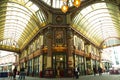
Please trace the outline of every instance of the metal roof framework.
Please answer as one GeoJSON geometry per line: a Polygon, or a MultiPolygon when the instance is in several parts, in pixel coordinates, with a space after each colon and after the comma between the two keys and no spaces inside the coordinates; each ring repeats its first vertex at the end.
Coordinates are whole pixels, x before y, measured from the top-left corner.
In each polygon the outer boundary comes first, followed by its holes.
{"type": "Polygon", "coordinates": [[[72,17],[72,26],[83,35],[86,37],[97,46],[100,47],[104,46],[105,45],[109,47],[112,46],[120,45],[120,24],[119,26],[120,22],[120,13],[119,8],[118,6],[111,3],[101,2],[97,3],[92,4],[77,12],[78,14],[75,15],[73,19],[72,17]]]}
{"type": "MultiPolygon", "coordinates": [[[[48,20],[47,16],[44,12],[41,6],[38,7],[35,3],[32,3],[35,1],[29,0],[3,0],[1,1],[0,2],[0,49],[9,50],[15,49],[13,47],[14,45],[16,49],[14,50],[19,50],[25,47],[26,44],[32,39],[34,35],[38,33],[39,30],[43,27],[48,24],[48,20]]],[[[96,45],[96,46],[101,47],[105,44],[107,46],[109,46],[120,45],[120,26],[119,28],[120,20],[120,12],[119,7],[115,4],[109,3],[102,1],[100,3],[100,1],[97,3],[89,4],[89,5],[77,11],[73,18],[70,24],[73,26],[71,27],[77,30],[79,32],[96,45]]],[[[52,7],[50,8],[60,9],[63,4],[64,3],[60,0],[41,0],[47,5],[52,7]]],[[[72,7],[72,0],[69,0],[69,7],[72,7]]]]}
{"type": "Polygon", "coordinates": [[[44,27],[44,26],[47,22],[47,18],[45,14],[44,15],[44,11],[32,2],[29,0],[2,0],[4,1],[0,1],[0,48],[3,49],[14,49],[13,46],[17,49],[16,50],[22,49],[39,30],[40,28],[44,27]]]}

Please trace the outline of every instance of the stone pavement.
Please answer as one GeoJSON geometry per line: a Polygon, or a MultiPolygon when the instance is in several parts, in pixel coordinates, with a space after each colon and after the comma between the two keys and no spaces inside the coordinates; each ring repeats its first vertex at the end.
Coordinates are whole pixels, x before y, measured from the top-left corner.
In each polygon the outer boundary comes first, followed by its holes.
{"type": "MultiPolygon", "coordinates": [[[[95,76],[93,75],[80,76],[79,79],[71,78],[45,78],[31,77],[26,77],[26,79],[24,80],[120,80],[120,74],[118,75],[114,75],[104,74],[100,76],[98,75],[95,76]]],[[[12,80],[14,79],[6,78],[0,78],[0,80],[12,80]]],[[[16,80],[20,80],[18,78],[18,75],[16,79],[16,80]]]]}

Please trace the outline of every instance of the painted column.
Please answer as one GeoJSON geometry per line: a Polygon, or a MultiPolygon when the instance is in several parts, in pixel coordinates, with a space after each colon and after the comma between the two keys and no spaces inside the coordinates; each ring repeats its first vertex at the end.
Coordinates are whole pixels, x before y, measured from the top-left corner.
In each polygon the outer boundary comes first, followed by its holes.
{"type": "Polygon", "coordinates": [[[52,30],[49,26],[48,28],[47,35],[46,34],[47,42],[47,49],[48,47],[47,54],[47,64],[46,68],[51,68],[52,66],[52,30]]]}
{"type": "Polygon", "coordinates": [[[73,56],[73,41],[72,43],[73,39],[73,36],[71,28],[68,28],[67,33],[67,42],[68,46],[67,44],[68,50],[68,67],[74,67],[73,56]]]}

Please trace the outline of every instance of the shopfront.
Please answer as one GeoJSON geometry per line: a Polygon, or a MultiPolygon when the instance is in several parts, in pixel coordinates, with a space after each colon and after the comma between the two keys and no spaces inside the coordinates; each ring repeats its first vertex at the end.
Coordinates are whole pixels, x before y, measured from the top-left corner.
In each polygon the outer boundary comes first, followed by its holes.
{"type": "Polygon", "coordinates": [[[54,72],[54,76],[57,76],[55,77],[60,76],[62,76],[60,77],[66,76],[65,71],[67,68],[67,63],[66,65],[67,61],[66,63],[67,58],[66,60],[66,54],[64,53],[53,53],[52,62],[52,64],[54,72]]]}

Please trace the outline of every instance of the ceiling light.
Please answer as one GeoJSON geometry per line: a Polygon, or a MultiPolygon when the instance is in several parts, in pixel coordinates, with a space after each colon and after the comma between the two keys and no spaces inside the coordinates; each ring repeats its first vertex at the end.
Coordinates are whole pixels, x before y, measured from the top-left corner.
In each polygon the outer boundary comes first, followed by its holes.
{"type": "Polygon", "coordinates": [[[15,44],[13,43],[12,47],[16,48],[15,47],[15,44]]]}
{"type": "Polygon", "coordinates": [[[67,5],[63,5],[61,9],[62,11],[62,12],[66,13],[68,10],[68,6],[67,5]]]}
{"type": "MultiPolygon", "coordinates": [[[[63,6],[61,8],[62,12],[66,13],[68,10],[68,8],[69,0],[63,0],[63,6]]],[[[81,2],[81,0],[74,0],[73,5],[78,8],[80,6],[81,2]]]]}
{"type": "Polygon", "coordinates": [[[107,47],[106,44],[103,44],[103,48],[106,48],[107,47]]]}
{"type": "Polygon", "coordinates": [[[80,6],[81,2],[80,0],[74,0],[73,5],[78,8],[80,6]]]}

